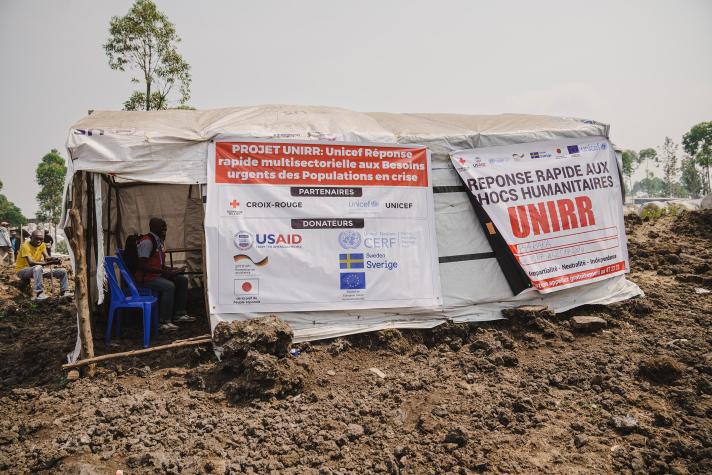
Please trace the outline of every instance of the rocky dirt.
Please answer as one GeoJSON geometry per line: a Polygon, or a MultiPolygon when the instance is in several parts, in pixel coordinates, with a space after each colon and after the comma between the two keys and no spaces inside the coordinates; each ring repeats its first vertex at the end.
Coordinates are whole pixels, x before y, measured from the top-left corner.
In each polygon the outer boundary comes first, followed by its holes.
{"type": "MultiPolygon", "coordinates": [[[[197,347],[102,365],[97,377],[68,382],[60,371],[63,355],[73,348],[76,329],[68,303],[54,301],[36,305],[24,299],[11,284],[7,273],[0,282],[0,414],[0,472],[102,473],[221,473],[712,473],[712,292],[712,212],[686,212],[652,221],[628,220],[633,279],[646,293],[646,297],[610,306],[588,306],[557,315],[535,307],[512,313],[509,320],[477,325],[445,325],[429,331],[386,331],[330,341],[290,346],[299,356],[288,354],[290,333],[275,320],[267,333],[255,327],[224,328],[219,339],[225,358],[218,364],[210,350],[197,347]]],[[[141,331],[129,328],[116,348],[136,347],[141,331]]],[[[204,323],[181,329],[180,337],[205,333],[204,323]]],[[[106,351],[97,339],[97,351],[106,351]]]]}

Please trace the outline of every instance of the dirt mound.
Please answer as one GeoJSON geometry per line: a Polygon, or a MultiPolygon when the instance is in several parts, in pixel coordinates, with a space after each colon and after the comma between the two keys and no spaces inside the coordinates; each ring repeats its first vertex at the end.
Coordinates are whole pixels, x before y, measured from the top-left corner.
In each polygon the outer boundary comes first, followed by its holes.
{"type": "Polygon", "coordinates": [[[712,236],[712,209],[689,212],[683,212],[678,215],[671,227],[672,231],[677,234],[710,239],[712,236]]]}
{"type": "MultiPolygon", "coordinates": [[[[705,217],[682,214],[637,221],[627,219],[633,279],[647,296],[612,305],[588,305],[555,315],[545,309],[518,309],[506,319],[482,324],[446,324],[429,330],[390,330],[325,341],[292,345],[295,354],[289,356],[291,333],[277,320],[221,327],[217,335],[225,357],[219,363],[209,348],[157,353],[162,356],[128,359],[101,367],[97,378],[56,385],[63,353],[73,347],[76,328],[57,305],[33,309],[8,289],[10,297],[0,296],[0,344],[3,377],[12,377],[13,385],[0,395],[0,472],[125,473],[548,473],[712,473],[712,341],[708,335],[712,317],[712,295],[699,291],[711,276],[712,242],[702,231],[705,217]],[[582,324],[600,323],[595,333],[576,330],[582,324]]],[[[129,332],[120,343],[135,346],[141,335],[139,330],[133,338],[129,332]]]]}
{"type": "Polygon", "coordinates": [[[640,375],[656,383],[663,384],[670,384],[675,382],[681,378],[684,373],[684,366],[670,357],[661,357],[657,358],[650,358],[641,362],[639,366],[639,371],[640,375]]]}
{"type": "MultiPolygon", "coordinates": [[[[60,367],[66,360],[66,354],[73,350],[76,336],[76,317],[73,301],[55,296],[40,302],[32,301],[28,295],[21,290],[13,268],[8,267],[0,269],[0,362],[0,392],[4,392],[20,387],[30,387],[48,384],[62,385],[64,379],[60,367]]],[[[59,290],[55,281],[55,293],[59,290]]]]}
{"type": "Polygon", "coordinates": [[[227,322],[218,323],[214,333],[214,341],[222,360],[213,371],[214,375],[207,377],[214,380],[213,388],[220,387],[226,395],[229,401],[234,402],[254,398],[281,398],[298,393],[302,390],[305,378],[305,370],[288,357],[293,336],[293,332],[287,324],[276,316],[272,315],[252,320],[227,322]]]}
{"type": "Polygon", "coordinates": [[[282,357],[287,355],[293,336],[293,331],[289,326],[275,315],[271,315],[253,320],[222,322],[216,326],[213,337],[214,342],[221,352],[221,357],[227,360],[244,358],[248,351],[254,351],[282,357]]]}
{"type": "Polygon", "coordinates": [[[253,398],[283,398],[289,395],[298,394],[303,389],[305,378],[304,370],[289,358],[279,358],[275,356],[251,351],[241,361],[238,373],[234,380],[229,380],[223,384],[222,389],[231,403],[253,398]]]}

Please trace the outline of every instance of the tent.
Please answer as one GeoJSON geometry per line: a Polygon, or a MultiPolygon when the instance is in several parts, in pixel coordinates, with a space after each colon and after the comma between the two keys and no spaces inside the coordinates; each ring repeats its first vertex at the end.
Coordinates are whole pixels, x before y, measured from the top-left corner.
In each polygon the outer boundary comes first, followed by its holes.
{"type": "MultiPolygon", "coordinates": [[[[87,230],[82,251],[86,262],[88,305],[94,307],[103,300],[102,258],[121,245],[128,234],[146,230],[151,216],[161,216],[167,221],[170,232],[168,242],[175,264],[185,263],[198,279],[203,276],[204,208],[208,146],[217,137],[330,141],[364,143],[404,143],[426,145],[431,156],[439,269],[444,303],[441,310],[407,309],[280,313],[281,317],[294,328],[296,341],[320,339],[387,328],[430,328],[445,321],[466,322],[498,319],[503,308],[528,304],[544,304],[559,312],[585,304],[607,304],[642,294],[638,287],[621,276],[549,294],[530,292],[513,295],[497,263],[448,155],[457,150],[549,140],[599,136],[608,138],[609,126],[590,120],[518,114],[485,115],[361,113],[340,108],[272,105],[199,111],[181,110],[138,112],[94,112],[71,126],[66,146],[70,157],[66,184],[65,209],[76,209],[87,230]]],[[[253,318],[259,314],[213,315],[211,319],[212,328],[221,320],[253,318]]],[[[76,359],[80,343],[70,359],[76,359]]],[[[64,225],[71,225],[68,212],[64,225]]]]}

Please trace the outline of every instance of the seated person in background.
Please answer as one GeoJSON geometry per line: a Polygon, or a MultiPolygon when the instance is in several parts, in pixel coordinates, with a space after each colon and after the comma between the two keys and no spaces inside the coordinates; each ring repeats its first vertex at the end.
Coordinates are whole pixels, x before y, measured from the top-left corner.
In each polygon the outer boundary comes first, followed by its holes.
{"type": "Polygon", "coordinates": [[[37,230],[32,233],[29,240],[21,244],[16,261],[16,269],[17,275],[20,279],[29,281],[30,279],[34,279],[34,284],[35,300],[44,300],[49,297],[43,292],[43,278],[45,275],[60,278],[60,295],[63,297],[71,297],[73,294],[69,291],[67,273],[64,268],[58,268],[50,271],[43,268],[43,266],[61,263],[59,258],[51,258],[47,254],[42,231],[37,230]]]}
{"type": "Polygon", "coordinates": [[[0,224],[0,263],[4,263],[7,258],[9,265],[14,264],[14,251],[10,235],[7,227],[8,223],[3,220],[0,224]]]}
{"type": "Polygon", "coordinates": [[[158,293],[158,298],[160,329],[165,330],[174,330],[178,328],[174,323],[190,322],[195,321],[194,317],[187,315],[186,311],[188,280],[186,276],[181,274],[182,269],[165,266],[165,250],[164,243],[167,231],[167,226],[165,220],[158,218],[151,218],[149,225],[150,233],[142,237],[137,244],[138,268],[134,275],[137,285],[149,288],[158,293]]]}
{"type": "Polygon", "coordinates": [[[11,233],[10,237],[14,255],[16,255],[19,253],[19,249],[21,242],[15,230],[12,230],[11,233]]]}
{"type": "Polygon", "coordinates": [[[44,233],[44,241],[48,255],[51,256],[54,242],[54,240],[50,234],[49,230],[45,230],[44,233]]]}

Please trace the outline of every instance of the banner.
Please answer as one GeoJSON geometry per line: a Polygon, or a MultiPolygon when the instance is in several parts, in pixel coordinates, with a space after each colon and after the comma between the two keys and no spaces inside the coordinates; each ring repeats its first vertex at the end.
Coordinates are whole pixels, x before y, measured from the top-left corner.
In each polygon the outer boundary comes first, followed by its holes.
{"type": "Polygon", "coordinates": [[[594,282],[627,272],[629,267],[623,216],[621,187],[615,154],[609,142],[603,136],[483,148],[452,153],[451,160],[476,204],[484,210],[490,221],[483,222],[486,234],[501,234],[509,249],[536,289],[544,293],[594,282]]]}
{"type": "Polygon", "coordinates": [[[246,141],[216,141],[209,152],[206,218],[210,313],[264,312],[441,306],[441,298],[434,230],[433,202],[428,151],[424,147],[383,145],[250,140],[246,141]]]}

